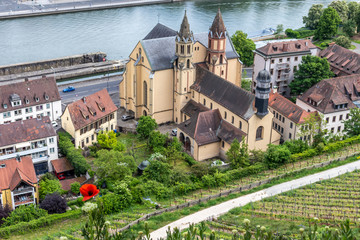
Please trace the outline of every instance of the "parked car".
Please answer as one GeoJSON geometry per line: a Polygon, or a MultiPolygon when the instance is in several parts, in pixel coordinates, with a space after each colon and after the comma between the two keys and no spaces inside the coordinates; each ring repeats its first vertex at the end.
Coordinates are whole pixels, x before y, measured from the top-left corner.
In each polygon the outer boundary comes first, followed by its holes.
{"type": "Polygon", "coordinates": [[[132,119],[134,119],[134,116],[128,115],[122,115],[121,117],[122,121],[126,121],[132,119]]]}
{"type": "Polygon", "coordinates": [[[177,136],[177,129],[172,129],[171,135],[173,136],[177,136]]]}
{"type": "Polygon", "coordinates": [[[65,178],[65,177],[64,173],[56,173],[57,178],[60,180],[66,179],[65,178]]]}
{"type": "Polygon", "coordinates": [[[68,88],[63,89],[63,92],[68,92],[75,91],[75,87],[71,86],[66,87],[68,88]]]}
{"type": "Polygon", "coordinates": [[[51,123],[53,127],[57,127],[58,125],[59,124],[55,121],[52,121],[51,123]]]}

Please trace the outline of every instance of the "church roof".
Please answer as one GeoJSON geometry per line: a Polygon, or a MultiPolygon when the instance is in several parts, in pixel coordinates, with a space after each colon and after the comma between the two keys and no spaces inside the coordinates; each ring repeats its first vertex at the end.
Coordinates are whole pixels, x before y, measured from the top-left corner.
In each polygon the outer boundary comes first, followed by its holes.
{"type": "MultiPolygon", "coordinates": [[[[145,39],[141,40],[141,43],[148,59],[151,67],[152,71],[156,71],[168,69],[172,68],[172,62],[175,56],[175,50],[176,48],[175,43],[175,39],[174,35],[169,37],[155,38],[149,39],[145,39]]],[[[233,59],[239,57],[234,48],[231,41],[229,36],[227,34],[226,43],[226,59],[233,59]]],[[[194,42],[199,42],[206,47],[208,46],[208,33],[199,33],[194,35],[194,42]]]]}
{"type": "Polygon", "coordinates": [[[174,30],[166,26],[161,24],[162,23],[158,23],[145,37],[143,40],[153,39],[160,38],[175,36],[177,35],[177,32],[174,30]]]}
{"type": "Polygon", "coordinates": [[[217,13],[215,17],[211,27],[210,28],[210,33],[212,36],[213,37],[218,37],[216,38],[224,37],[225,35],[226,30],[222,17],[221,13],[220,8],[219,8],[217,13]]]}
{"type": "Polygon", "coordinates": [[[253,105],[255,99],[255,95],[237,86],[222,78],[203,68],[199,66],[196,66],[196,79],[195,83],[190,87],[199,93],[203,94],[226,108],[230,111],[243,118],[247,120],[252,117],[255,111],[253,105]]]}
{"type": "Polygon", "coordinates": [[[180,30],[178,34],[178,37],[179,35],[180,39],[184,39],[186,40],[190,38],[192,34],[191,33],[190,29],[190,25],[187,18],[186,11],[185,12],[185,13],[181,26],[180,30]]]}

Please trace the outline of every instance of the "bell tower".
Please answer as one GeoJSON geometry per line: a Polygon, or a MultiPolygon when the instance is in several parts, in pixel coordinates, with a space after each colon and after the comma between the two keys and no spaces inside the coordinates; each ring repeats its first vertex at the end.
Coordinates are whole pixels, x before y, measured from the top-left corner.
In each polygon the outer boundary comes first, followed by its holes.
{"type": "Polygon", "coordinates": [[[258,74],[257,79],[256,77],[257,83],[255,94],[255,106],[257,109],[257,113],[255,114],[261,118],[267,115],[268,113],[268,104],[270,89],[271,76],[269,72],[267,70],[263,69],[258,74]]]}
{"type": "Polygon", "coordinates": [[[221,77],[227,80],[227,60],[225,52],[226,48],[226,29],[222,17],[221,12],[219,8],[211,27],[210,26],[208,37],[208,45],[206,61],[209,70],[221,77]]]}
{"type": "Polygon", "coordinates": [[[185,11],[184,17],[181,25],[180,30],[177,34],[175,39],[176,45],[175,53],[174,70],[175,74],[174,93],[174,122],[178,123],[182,122],[181,110],[184,105],[190,100],[190,86],[194,83],[195,75],[195,69],[192,62],[193,52],[194,39],[193,34],[190,29],[190,27],[187,16],[185,11]]]}

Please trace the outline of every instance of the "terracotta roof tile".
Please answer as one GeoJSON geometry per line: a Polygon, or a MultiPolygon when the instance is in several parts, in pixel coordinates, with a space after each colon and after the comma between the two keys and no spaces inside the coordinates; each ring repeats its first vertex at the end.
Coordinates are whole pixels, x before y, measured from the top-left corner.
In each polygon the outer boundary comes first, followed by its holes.
{"type": "Polygon", "coordinates": [[[56,173],[60,173],[68,171],[74,170],[73,166],[71,164],[66,158],[59,158],[61,159],[52,160],[51,163],[56,173]]]}
{"type": "Polygon", "coordinates": [[[62,184],[62,189],[66,191],[70,191],[71,189],[71,184],[75,182],[79,182],[81,184],[86,181],[86,177],[84,176],[79,177],[70,179],[65,179],[60,181],[61,186],[62,184]]]}
{"type": "Polygon", "coordinates": [[[207,107],[199,103],[198,103],[191,99],[191,100],[187,102],[183,108],[182,107],[181,111],[190,117],[192,117],[195,113],[199,112],[203,112],[209,110],[207,107]]]}
{"type": "Polygon", "coordinates": [[[14,158],[0,161],[0,190],[10,189],[13,190],[22,181],[28,184],[32,185],[36,184],[38,180],[37,180],[35,171],[32,159],[30,155],[22,156],[20,162],[14,158]]]}
{"type": "Polygon", "coordinates": [[[317,48],[310,40],[298,40],[294,41],[278,42],[269,43],[266,45],[257,49],[256,50],[256,51],[265,55],[276,55],[286,53],[305,52],[309,52],[310,54],[310,49],[317,48]]]}
{"type": "Polygon", "coordinates": [[[79,100],[72,103],[67,106],[71,117],[72,122],[76,130],[86,126],[116,111],[117,109],[106,89],[97,92],[84,98],[79,100]]]}
{"type": "Polygon", "coordinates": [[[54,136],[56,136],[56,133],[52,125],[48,116],[37,119],[31,119],[19,121],[14,122],[0,125],[0,147],[24,142],[28,142],[34,140],[54,136]]]}
{"type": "Polygon", "coordinates": [[[51,77],[52,78],[43,78],[35,80],[27,81],[0,86],[0,113],[23,108],[52,102],[61,100],[55,80],[51,77]],[[19,106],[12,106],[10,101],[12,97],[19,98],[22,104],[19,106]],[[4,108],[4,104],[6,104],[8,108],[4,108]],[[38,96],[38,102],[35,100],[38,96]],[[25,102],[28,101],[28,103],[25,102]]]}

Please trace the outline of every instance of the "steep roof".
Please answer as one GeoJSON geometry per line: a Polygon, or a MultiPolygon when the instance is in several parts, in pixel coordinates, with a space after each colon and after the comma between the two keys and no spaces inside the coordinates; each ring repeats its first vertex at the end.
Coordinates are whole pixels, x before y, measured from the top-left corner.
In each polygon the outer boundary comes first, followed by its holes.
{"type": "Polygon", "coordinates": [[[301,124],[305,121],[304,119],[310,115],[310,113],[306,111],[286,98],[280,94],[271,92],[270,94],[269,101],[269,107],[273,108],[284,116],[297,124],[301,124]]]}
{"type": "Polygon", "coordinates": [[[246,134],[239,129],[222,119],[221,115],[218,109],[201,112],[197,112],[188,120],[184,122],[179,124],[178,128],[187,134],[192,138],[200,145],[204,145],[223,140],[230,143],[236,138],[241,141],[246,134]]]}
{"type": "MultiPolygon", "coordinates": [[[[152,71],[157,71],[162,70],[169,69],[173,68],[172,62],[173,62],[175,55],[175,50],[176,48],[175,43],[175,39],[174,35],[169,37],[147,39],[141,40],[141,44],[143,47],[150,64],[152,71]]],[[[225,50],[227,59],[231,59],[238,58],[238,55],[235,50],[229,36],[227,34],[226,43],[226,48],[225,50]]],[[[208,46],[208,33],[199,33],[194,35],[194,42],[199,42],[206,47],[208,46]]]]}
{"type": "Polygon", "coordinates": [[[225,34],[226,30],[225,25],[223,21],[221,13],[220,8],[219,8],[217,13],[214,19],[211,28],[210,26],[210,31],[211,37],[221,38],[225,37],[225,34]]]}
{"type": "Polygon", "coordinates": [[[342,111],[356,107],[356,105],[352,102],[360,100],[360,74],[354,74],[335,78],[327,79],[323,80],[312,87],[308,90],[301,96],[297,97],[302,101],[307,103],[322,113],[330,113],[340,111],[342,111]],[[345,110],[344,108],[336,109],[334,105],[340,105],[342,104],[347,104],[347,108],[345,110]]]}
{"type": "Polygon", "coordinates": [[[37,180],[35,171],[31,156],[27,155],[28,156],[22,156],[20,161],[16,160],[16,158],[9,159],[0,161],[0,190],[8,189],[13,190],[22,182],[32,185],[32,186],[37,183],[37,180]]]}
{"type": "Polygon", "coordinates": [[[113,102],[107,90],[104,89],[99,91],[84,98],[69,104],[67,107],[69,111],[72,122],[76,130],[86,126],[104,117],[117,110],[117,108],[113,102]]]}
{"type": "Polygon", "coordinates": [[[185,12],[182,23],[180,29],[180,30],[178,34],[179,38],[182,39],[186,40],[190,38],[192,35],[191,31],[190,30],[190,25],[187,18],[186,11],[185,9],[185,12]]]}
{"type": "Polygon", "coordinates": [[[18,121],[0,125],[0,147],[19,143],[32,141],[37,139],[48,138],[46,137],[56,136],[56,133],[52,125],[48,116],[39,119],[35,118],[26,120],[18,121]]]}
{"type": "Polygon", "coordinates": [[[160,23],[158,23],[145,37],[143,40],[153,39],[160,38],[175,36],[176,36],[177,32],[174,30],[160,23]]]}
{"type": "Polygon", "coordinates": [[[256,52],[269,56],[270,55],[279,55],[287,53],[305,52],[309,52],[310,54],[310,49],[317,48],[310,40],[298,40],[294,41],[290,41],[274,42],[269,43],[266,45],[262,47],[256,49],[256,52]]]}
{"type": "Polygon", "coordinates": [[[255,95],[237,86],[222,78],[203,68],[199,66],[196,66],[196,79],[195,83],[190,88],[208,97],[244,119],[248,120],[255,112],[253,105],[255,99],[255,95]]]}
{"type": "Polygon", "coordinates": [[[333,44],[328,47],[320,52],[319,55],[322,58],[326,57],[330,65],[332,71],[338,76],[344,76],[354,74],[359,74],[360,72],[360,55],[348,49],[347,49],[335,44],[333,44]]]}
{"type": "Polygon", "coordinates": [[[198,103],[191,99],[191,100],[187,102],[183,108],[182,107],[181,111],[190,117],[192,117],[195,113],[199,112],[203,112],[209,110],[207,107],[199,103],[198,103]]]}
{"type": "Polygon", "coordinates": [[[48,103],[61,100],[55,80],[51,77],[49,78],[42,78],[35,80],[27,81],[5,85],[0,86],[0,113],[37,105],[42,104],[48,103]],[[15,99],[21,101],[21,105],[17,106],[12,106],[11,101],[15,99]]]}
{"type": "Polygon", "coordinates": [[[74,170],[74,168],[69,161],[65,158],[59,158],[61,159],[52,160],[51,163],[56,173],[60,173],[68,171],[74,170]]]}

